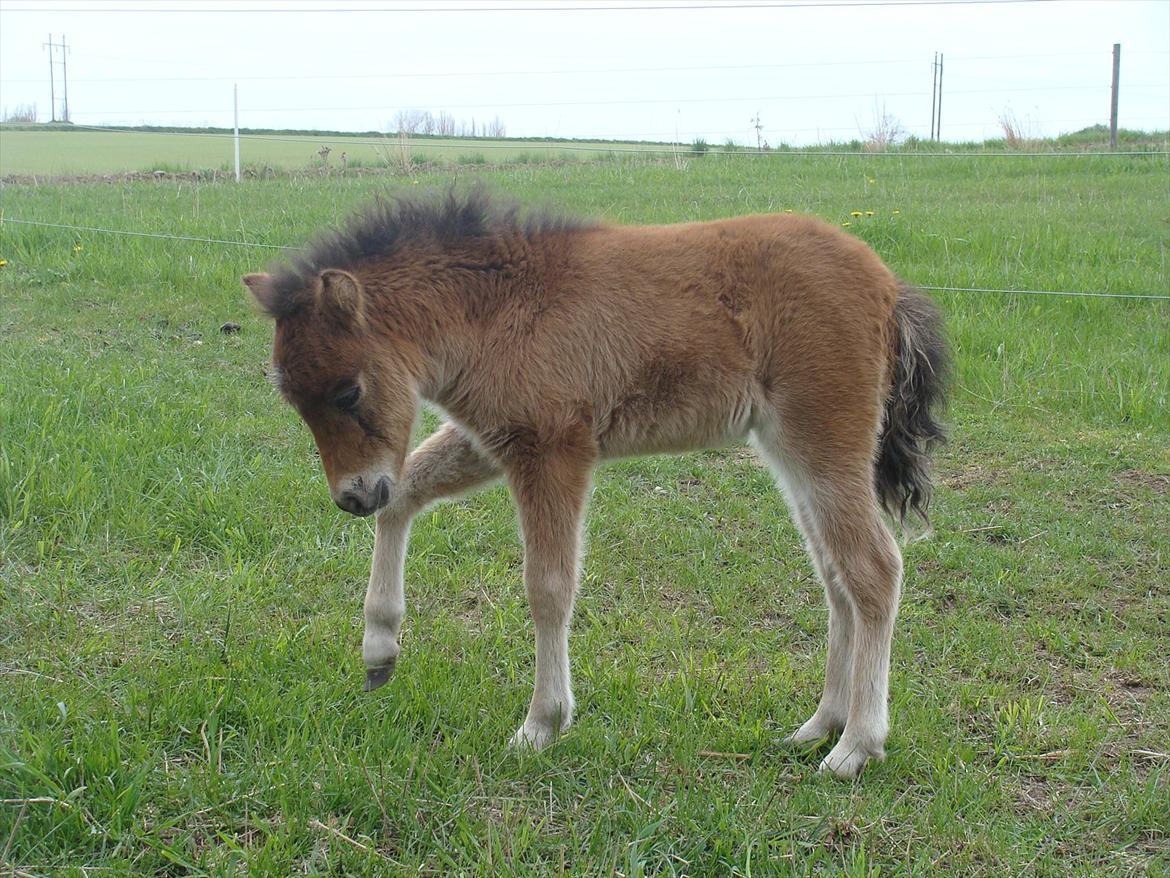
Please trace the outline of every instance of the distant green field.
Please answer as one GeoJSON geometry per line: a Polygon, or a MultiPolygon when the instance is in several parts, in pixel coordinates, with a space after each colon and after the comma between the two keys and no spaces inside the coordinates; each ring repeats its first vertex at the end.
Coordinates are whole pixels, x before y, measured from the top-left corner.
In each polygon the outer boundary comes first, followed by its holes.
{"type": "MultiPolygon", "coordinates": [[[[263,132],[241,132],[241,166],[246,175],[326,169],[319,152],[329,147],[328,170],[338,172],[345,152],[348,169],[382,169],[411,173],[427,165],[527,164],[551,161],[657,156],[680,166],[706,152],[757,152],[742,146],[704,143],[677,145],[660,143],[546,139],[509,139],[416,137],[402,141],[394,134],[326,132],[263,132]]],[[[152,172],[218,172],[234,170],[234,138],[223,130],[125,129],[88,130],[64,126],[0,126],[0,177],[18,175],[65,177],[152,172]]],[[[1004,140],[943,145],[911,138],[900,146],[901,150],[984,152],[1096,151],[1108,147],[1108,131],[1100,125],[1050,140],[1007,144],[1004,140]]],[[[1117,139],[1122,150],[1170,150],[1167,132],[1121,131],[1117,139]]],[[[866,145],[856,140],[829,147],[842,152],[863,152],[866,145]]],[[[793,148],[781,144],[776,150],[790,154],[826,149],[817,146],[793,148]]]]}
{"type": "MultiPolygon", "coordinates": [[[[433,168],[409,182],[380,176],[297,175],[232,182],[190,179],[3,185],[0,284],[0,876],[551,876],[1121,878],[1170,875],[1170,301],[936,291],[957,354],[950,441],[938,459],[933,538],[905,547],[906,575],[892,658],[890,754],[852,785],[815,773],[821,756],[780,743],[815,708],[824,673],[826,614],[821,591],[772,479],[742,447],[613,463],[597,472],[571,646],[579,714],[566,738],[538,755],[506,749],[531,695],[533,653],[514,512],[500,487],[418,517],[406,566],[408,613],[397,675],[378,693],[362,693],[361,631],[372,522],[342,515],[330,501],[309,431],[264,379],[273,327],[248,304],[238,277],[272,263],[274,250],[13,224],[12,219],[292,246],[390,186],[447,187],[454,170],[433,168]]],[[[785,209],[816,214],[867,241],[907,281],[944,286],[1166,294],[1170,286],[1170,177],[1165,156],[948,158],[792,155],[492,167],[480,176],[502,195],[624,224],[686,221],[785,209]]],[[[75,140],[116,147],[116,134],[75,140]]]]}
{"type": "MultiPolygon", "coordinates": [[[[151,171],[233,170],[234,166],[233,137],[221,134],[105,131],[7,130],[0,126],[0,176],[21,174],[62,176],[151,171]]],[[[247,169],[260,170],[266,167],[283,171],[322,167],[319,150],[330,147],[329,167],[339,169],[342,151],[346,153],[349,167],[385,167],[401,169],[405,163],[497,163],[564,158],[587,159],[621,152],[662,150],[660,145],[581,142],[419,138],[402,145],[396,136],[320,136],[280,134],[241,136],[241,165],[247,169]]]]}

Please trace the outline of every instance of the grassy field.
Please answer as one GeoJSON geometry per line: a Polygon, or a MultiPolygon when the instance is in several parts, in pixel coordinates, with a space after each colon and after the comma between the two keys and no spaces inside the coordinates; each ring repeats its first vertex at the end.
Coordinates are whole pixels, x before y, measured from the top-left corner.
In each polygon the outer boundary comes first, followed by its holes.
{"type": "MultiPolygon", "coordinates": [[[[395,168],[420,164],[527,163],[552,159],[590,160],[609,155],[662,150],[662,145],[626,143],[618,144],[583,141],[494,140],[482,138],[416,138],[403,144],[393,135],[350,135],[248,134],[241,137],[241,167],[251,172],[323,169],[320,149],[330,147],[329,168],[339,170],[341,152],[346,152],[348,168],[395,168]]],[[[65,176],[151,171],[228,171],[234,169],[233,138],[230,134],[137,131],[49,130],[23,130],[0,127],[0,177],[14,174],[65,176]]]]}
{"type": "MultiPolygon", "coordinates": [[[[587,161],[601,158],[664,157],[681,164],[700,151],[731,151],[742,147],[701,143],[674,147],[664,143],[561,140],[416,137],[400,141],[396,135],[292,132],[243,133],[241,139],[241,166],[245,174],[255,176],[306,171],[339,173],[342,153],[347,153],[347,168],[353,172],[375,169],[405,172],[431,165],[527,164],[554,161],[587,161]],[[331,150],[327,167],[318,153],[325,146],[331,150]]],[[[114,129],[102,130],[0,125],[0,177],[23,175],[69,177],[162,171],[170,173],[198,172],[210,174],[234,171],[233,139],[229,131],[114,129]]],[[[998,140],[977,144],[950,143],[943,146],[926,141],[907,140],[902,149],[969,151],[1090,151],[1108,148],[1108,131],[1100,126],[1047,141],[1010,144],[998,140]]],[[[1121,130],[1118,143],[1123,150],[1168,150],[1168,133],[1121,130]]],[[[857,141],[836,145],[834,149],[861,151],[864,145],[857,141]]]]}
{"type": "MultiPolygon", "coordinates": [[[[263,379],[271,328],[246,303],[237,277],[268,262],[266,250],[3,225],[0,235],[0,609],[0,873],[19,875],[851,875],[1164,875],[1170,873],[1170,302],[939,292],[958,356],[951,442],[939,459],[934,539],[911,545],[893,657],[890,756],[851,785],[815,773],[821,754],[788,751],[779,740],[812,712],[820,691],[826,618],[819,589],[771,479],[742,448],[621,463],[598,472],[572,643],[579,717],[567,737],[538,756],[505,749],[531,694],[532,650],[512,507],[502,488],[426,513],[416,522],[407,570],[408,616],[398,673],[384,690],[363,695],[359,637],[371,526],[332,507],[308,432],[263,379]]],[[[625,223],[679,221],[785,209],[816,213],[866,239],[907,279],[925,285],[1165,294],[1170,288],[1170,178],[1165,157],[948,159],[843,157],[759,161],[709,156],[685,167],[642,161],[496,169],[483,178],[503,193],[625,223]]],[[[8,186],[1,190],[4,217],[294,245],[386,185],[365,177],[8,186]]],[[[397,182],[401,186],[446,184],[450,174],[397,182]]]]}

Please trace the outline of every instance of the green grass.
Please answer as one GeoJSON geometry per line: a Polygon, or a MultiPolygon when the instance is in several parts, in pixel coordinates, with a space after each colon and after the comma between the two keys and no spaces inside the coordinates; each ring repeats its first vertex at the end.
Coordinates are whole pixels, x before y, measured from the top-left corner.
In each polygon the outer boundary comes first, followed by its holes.
{"type": "MultiPolygon", "coordinates": [[[[371,132],[352,134],[337,132],[282,131],[263,130],[241,131],[241,167],[246,175],[262,176],[285,172],[339,173],[341,152],[347,153],[347,168],[352,174],[371,169],[401,173],[403,167],[422,164],[465,165],[579,161],[665,155],[681,163],[708,158],[709,146],[701,140],[675,146],[661,143],[524,138],[499,139],[460,137],[419,136],[409,139],[404,148],[396,136],[371,132]],[[332,150],[326,169],[318,151],[327,146],[332,150]]],[[[96,130],[63,126],[0,125],[0,176],[75,177],[163,171],[169,174],[197,173],[211,175],[234,171],[233,137],[228,129],[149,128],[96,130]]],[[[1108,147],[1108,130],[1099,125],[1053,140],[1026,142],[1021,151],[1099,151],[1108,147]]],[[[940,144],[911,138],[899,148],[905,151],[1009,151],[1006,141],[940,144]]],[[[1118,143],[1123,150],[1164,151],[1170,146],[1167,133],[1120,130],[1118,143]]],[[[856,140],[827,147],[831,150],[861,152],[866,145],[856,140]]],[[[826,146],[793,148],[782,144],[776,150],[785,153],[826,150],[826,146]]],[[[727,143],[719,151],[754,154],[757,150],[727,143]]]]}
{"type": "MultiPolygon", "coordinates": [[[[530,696],[532,655],[512,506],[501,488],[426,513],[416,522],[407,570],[408,616],[398,674],[383,691],[361,694],[361,606],[372,528],[331,505],[308,432],[264,382],[270,327],[247,306],[237,276],[267,263],[267,251],[5,225],[0,233],[0,493],[0,851],[14,875],[530,874],[715,875],[1158,875],[1170,873],[1170,528],[1170,303],[940,292],[959,360],[950,443],[939,459],[934,539],[911,545],[894,651],[889,758],[852,785],[815,774],[820,753],[789,752],[778,741],[816,706],[824,657],[825,609],[795,532],[767,475],[740,449],[618,463],[599,471],[571,649],[580,714],[569,736],[539,756],[505,749],[530,696]]],[[[921,284],[1167,294],[1170,182],[1165,158],[988,159],[704,158],[686,166],[637,162],[485,170],[487,183],[515,197],[636,224],[791,209],[847,223],[907,279],[921,284]]],[[[4,187],[4,217],[293,245],[386,185],[369,177],[205,183],[187,181],[4,187]]]]}
{"type": "MultiPolygon", "coordinates": [[[[154,131],[31,130],[27,128],[0,126],[0,176],[17,175],[74,176],[162,170],[169,172],[230,171],[234,168],[233,139],[229,133],[154,131]]],[[[324,145],[330,147],[329,168],[338,173],[341,153],[346,151],[349,169],[374,168],[397,170],[403,166],[403,150],[396,136],[371,134],[357,135],[271,134],[247,134],[241,138],[241,165],[258,176],[268,169],[277,171],[324,170],[318,153],[324,145]]],[[[586,160],[641,151],[661,151],[662,145],[589,141],[492,140],[483,138],[416,137],[407,144],[406,163],[424,161],[442,164],[523,162],[534,153],[544,158],[586,160]]]]}

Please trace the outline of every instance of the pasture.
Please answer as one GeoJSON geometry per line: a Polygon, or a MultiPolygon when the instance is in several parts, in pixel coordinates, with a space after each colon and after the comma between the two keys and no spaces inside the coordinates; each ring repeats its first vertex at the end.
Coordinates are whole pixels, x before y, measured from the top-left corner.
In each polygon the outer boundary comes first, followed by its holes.
{"type": "MultiPolygon", "coordinates": [[[[330,502],[309,433],[264,380],[271,326],[248,305],[238,276],[266,266],[275,251],[2,224],[0,234],[0,646],[0,860],[20,875],[952,875],[1156,875],[1170,869],[1170,302],[937,291],[958,357],[948,444],[937,460],[933,538],[905,548],[906,576],[893,649],[889,754],[852,785],[815,773],[822,753],[787,749],[779,740],[812,712],[822,684],[826,609],[806,557],[770,477],[745,448],[616,463],[598,471],[571,641],[579,714],[568,736],[538,755],[505,748],[531,694],[532,648],[512,505],[501,487],[419,516],[406,566],[408,614],[397,673],[384,689],[365,695],[359,640],[373,523],[344,516],[330,502]]],[[[704,157],[685,164],[636,160],[496,168],[480,175],[496,192],[622,223],[672,222],[789,209],[847,224],[907,280],[924,285],[1166,294],[1170,288],[1170,178],[1165,157],[818,157],[704,157]]],[[[3,217],[279,245],[295,244],[385,187],[443,186],[451,172],[412,178],[306,177],[212,183],[175,180],[4,186],[3,217]]]]}
{"type": "MultiPolygon", "coordinates": [[[[321,135],[241,133],[241,167],[252,175],[275,171],[324,170],[319,150],[330,148],[328,168],[337,173],[341,165],[341,153],[346,152],[348,169],[382,168],[398,169],[420,164],[527,163],[552,159],[594,159],[608,155],[662,151],[661,145],[628,143],[566,142],[534,140],[421,137],[400,142],[395,135],[321,135]]],[[[131,132],[112,130],[28,130],[0,126],[0,177],[15,174],[64,176],[156,171],[178,172],[201,171],[233,172],[233,138],[230,133],[188,133],[140,130],[131,132]]]]}
{"type": "MultiPolygon", "coordinates": [[[[394,134],[357,133],[252,132],[241,130],[241,169],[248,176],[309,172],[327,174],[340,174],[343,151],[350,172],[427,170],[427,166],[523,164],[639,157],[668,159],[677,164],[695,157],[695,151],[753,151],[741,146],[574,140],[420,136],[401,140],[394,134]],[[331,149],[326,166],[319,153],[325,147],[331,149]]],[[[69,177],[162,172],[213,177],[234,172],[233,138],[229,130],[101,129],[0,124],[0,177],[69,177]]],[[[1108,131],[1101,126],[1046,141],[1025,142],[1017,145],[1029,151],[1069,150],[1098,151],[1108,147],[1108,131]]],[[[1136,151],[1166,150],[1166,133],[1122,130],[1118,134],[1122,149],[1136,151]]],[[[984,143],[949,144],[945,149],[967,151],[1002,151],[1010,147],[1003,140],[984,143]]],[[[906,148],[934,151],[938,146],[927,141],[908,141],[906,148]]],[[[863,145],[857,140],[833,146],[833,150],[860,151],[863,145]]]]}

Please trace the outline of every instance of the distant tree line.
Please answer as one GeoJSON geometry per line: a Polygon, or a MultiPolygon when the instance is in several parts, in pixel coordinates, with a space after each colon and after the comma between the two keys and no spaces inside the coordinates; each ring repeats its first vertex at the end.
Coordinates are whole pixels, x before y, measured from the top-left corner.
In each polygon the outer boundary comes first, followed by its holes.
{"type": "Polygon", "coordinates": [[[399,110],[390,124],[391,132],[401,136],[425,135],[431,136],[506,138],[506,126],[497,114],[490,120],[479,122],[473,116],[469,121],[461,119],[457,121],[452,114],[442,111],[436,112],[415,110],[399,110]]]}
{"type": "Polygon", "coordinates": [[[7,124],[25,124],[36,123],[37,119],[37,108],[35,103],[33,104],[20,104],[10,111],[6,105],[0,117],[0,122],[7,124]]]}

